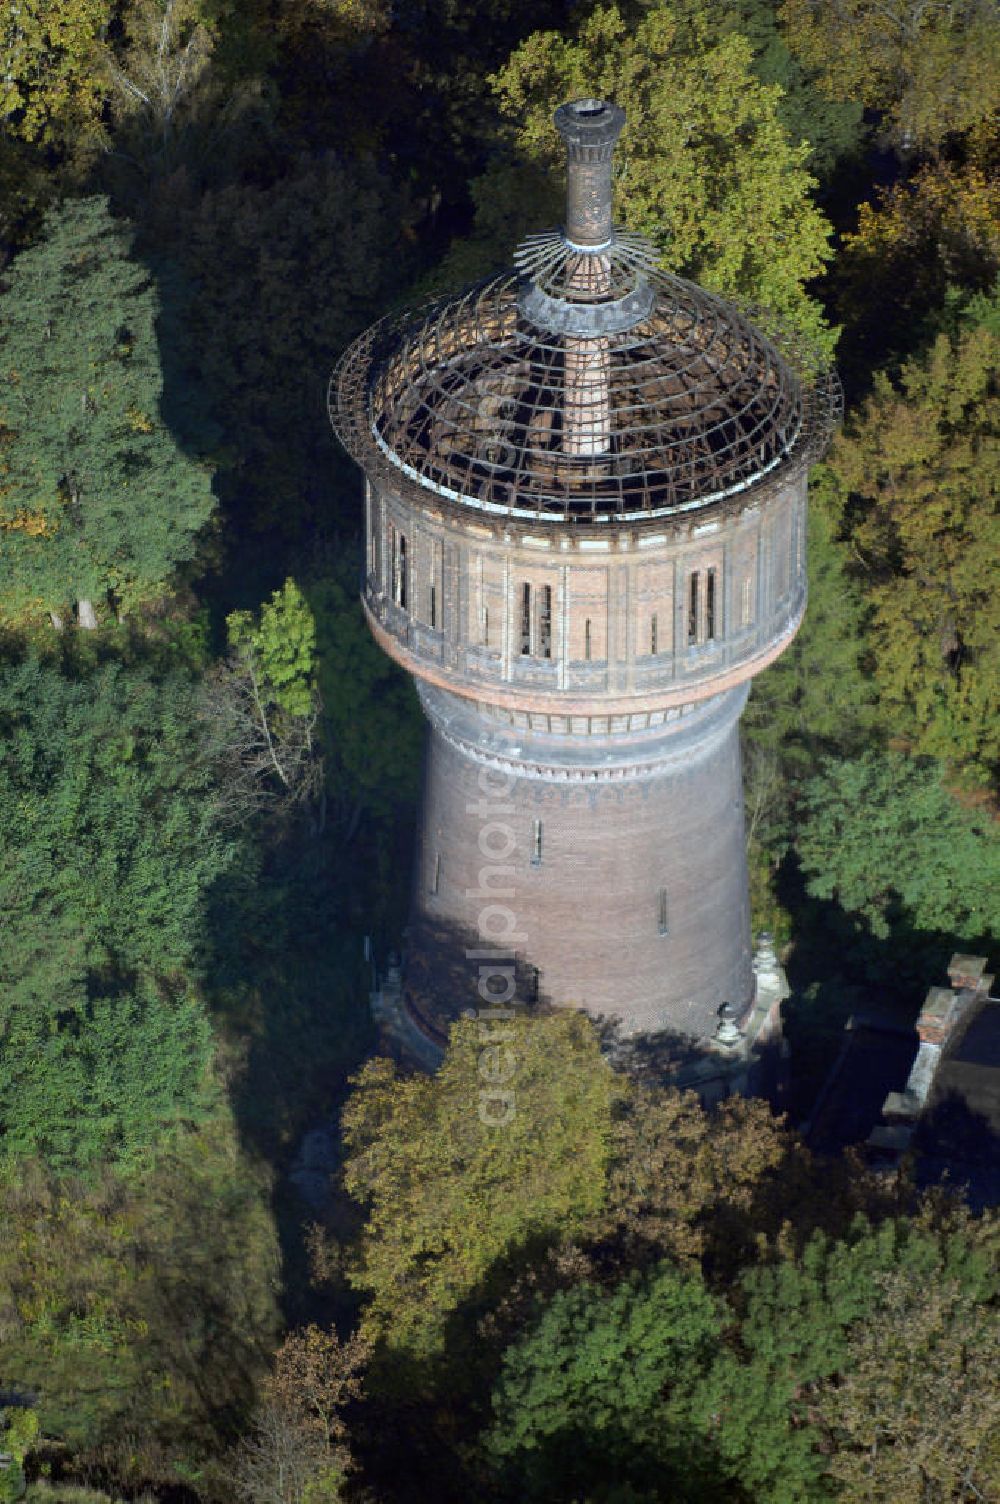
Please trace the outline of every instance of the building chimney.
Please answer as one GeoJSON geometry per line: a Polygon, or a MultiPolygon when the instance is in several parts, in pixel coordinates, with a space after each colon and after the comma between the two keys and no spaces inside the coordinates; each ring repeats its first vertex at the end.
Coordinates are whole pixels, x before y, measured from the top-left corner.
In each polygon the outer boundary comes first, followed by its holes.
{"type": "MultiPolygon", "coordinates": [[[[599,252],[610,244],[613,229],[611,173],[612,155],[626,118],[623,110],[607,102],[585,99],[564,104],[553,117],[567,147],[567,202],[565,236],[570,245],[584,253],[569,280],[569,292],[575,288],[588,301],[598,301],[610,291],[610,261],[599,252]]],[[[566,337],[563,453],[584,457],[607,453],[611,442],[610,357],[608,339],[566,337]]]]}
{"type": "Polygon", "coordinates": [[[612,203],[611,168],[613,151],[625,122],[625,111],[612,104],[588,98],[566,103],[555,112],[554,121],[567,147],[567,205],[565,236],[572,245],[590,249],[606,245],[612,234],[612,203]]]}

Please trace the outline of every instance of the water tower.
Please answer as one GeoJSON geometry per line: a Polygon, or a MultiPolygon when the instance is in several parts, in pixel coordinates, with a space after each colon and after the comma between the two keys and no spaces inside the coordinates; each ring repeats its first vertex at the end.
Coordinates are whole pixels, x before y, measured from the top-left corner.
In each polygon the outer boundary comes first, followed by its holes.
{"type": "Polygon", "coordinates": [[[517,954],[547,1000],[618,1020],[624,1035],[664,1031],[702,1040],[717,1034],[720,1006],[739,1024],[754,1004],[738,724],[752,678],[789,646],[806,608],[806,471],[824,450],[838,411],[837,380],[779,334],[766,335],[730,303],[658,268],[654,246],[611,222],[611,161],[625,112],[609,103],[584,99],[562,106],[555,117],[569,156],[565,228],[532,236],[515,253],[516,268],[451,299],[374,326],[345,353],[330,386],[336,433],[365,472],[365,611],[379,645],[414,676],[430,728],[412,932],[474,938],[484,910],[483,789],[502,791],[507,905],[516,918],[517,954]]]}

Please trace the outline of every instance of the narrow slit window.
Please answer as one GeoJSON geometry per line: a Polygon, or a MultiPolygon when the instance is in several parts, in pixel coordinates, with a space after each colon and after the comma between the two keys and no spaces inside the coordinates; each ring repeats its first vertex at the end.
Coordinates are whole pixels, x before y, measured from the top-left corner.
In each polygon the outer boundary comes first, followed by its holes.
{"type": "Polygon", "coordinates": [[[547,659],[551,658],[552,636],[552,592],[550,586],[543,586],[540,591],[539,606],[539,655],[543,658],[547,659]]]}
{"type": "Polygon", "coordinates": [[[690,577],[689,588],[688,617],[688,645],[695,645],[699,639],[699,610],[700,584],[698,571],[693,571],[690,577]]]}
{"type": "Polygon", "coordinates": [[[526,583],[522,585],[521,600],[520,649],[521,655],[531,655],[531,584],[526,583]]]}
{"type": "Polygon", "coordinates": [[[430,626],[435,629],[437,624],[436,615],[436,587],[432,584],[430,587],[430,604],[429,608],[430,618],[430,626]]]}
{"type": "Polygon", "coordinates": [[[489,633],[489,608],[484,606],[482,614],[482,645],[489,647],[490,638],[489,633]]]}
{"type": "Polygon", "coordinates": [[[708,568],[706,582],[706,640],[711,641],[715,640],[717,633],[717,572],[715,568],[708,568]]]}
{"type": "Polygon", "coordinates": [[[591,619],[585,619],[584,640],[585,660],[590,661],[592,657],[592,638],[591,619]]]}
{"type": "Polygon", "coordinates": [[[657,614],[654,613],[651,618],[650,631],[650,651],[653,656],[657,655],[658,651],[658,623],[657,614]]]}
{"type": "Polygon", "coordinates": [[[657,909],[658,933],[662,936],[667,935],[669,931],[668,920],[667,897],[666,889],[662,888],[658,890],[657,899],[657,909]]]}
{"type": "Polygon", "coordinates": [[[540,819],[535,819],[533,827],[532,865],[540,865],[542,858],[542,823],[540,819]]]}
{"type": "Polygon", "coordinates": [[[407,543],[404,535],[393,532],[393,595],[395,603],[405,610],[407,603],[407,543]]]}
{"type": "Polygon", "coordinates": [[[430,888],[430,891],[433,896],[437,896],[439,892],[441,861],[440,853],[438,852],[435,857],[430,888]]]}

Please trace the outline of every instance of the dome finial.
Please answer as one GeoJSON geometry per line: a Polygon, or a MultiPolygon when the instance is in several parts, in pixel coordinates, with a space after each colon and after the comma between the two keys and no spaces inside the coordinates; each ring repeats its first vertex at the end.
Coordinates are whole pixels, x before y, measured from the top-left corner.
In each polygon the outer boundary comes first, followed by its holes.
{"type": "Polygon", "coordinates": [[[612,227],[611,161],[614,148],[625,122],[625,111],[612,103],[584,97],[564,104],[555,112],[554,121],[564,140],[567,150],[567,207],[565,233],[568,240],[575,245],[588,248],[602,246],[610,239],[612,227]]]}

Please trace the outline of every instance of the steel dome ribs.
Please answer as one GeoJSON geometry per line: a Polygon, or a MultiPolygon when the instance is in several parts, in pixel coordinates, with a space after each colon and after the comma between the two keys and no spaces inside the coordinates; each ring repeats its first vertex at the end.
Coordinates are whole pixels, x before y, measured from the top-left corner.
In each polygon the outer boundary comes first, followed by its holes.
{"type": "Polygon", "coordinates": [[[363,464],[388,467],[451,500],[494,513],[562,522],[594,523],[638,520],[687,511],[744,491],[779,466],[808,466],[822,450],[838,415],[839,389],[803,343],[778,332],[768,339],[732,304],[656,267],[656,249],[641,236],[617,231],[599,251],[579,249],[555,232],[532,236],[514,257],[519,271],[495,278],[447,301],[374,327],[346,352],[331,383],[331,411],[344,446],[363,464]],[[573,453],[565,438],[569,408],[575,421],[602,431],[594,453],[573,453]],[[571,391],[573,362],[582,350],[598,378],[571,391]]]}

